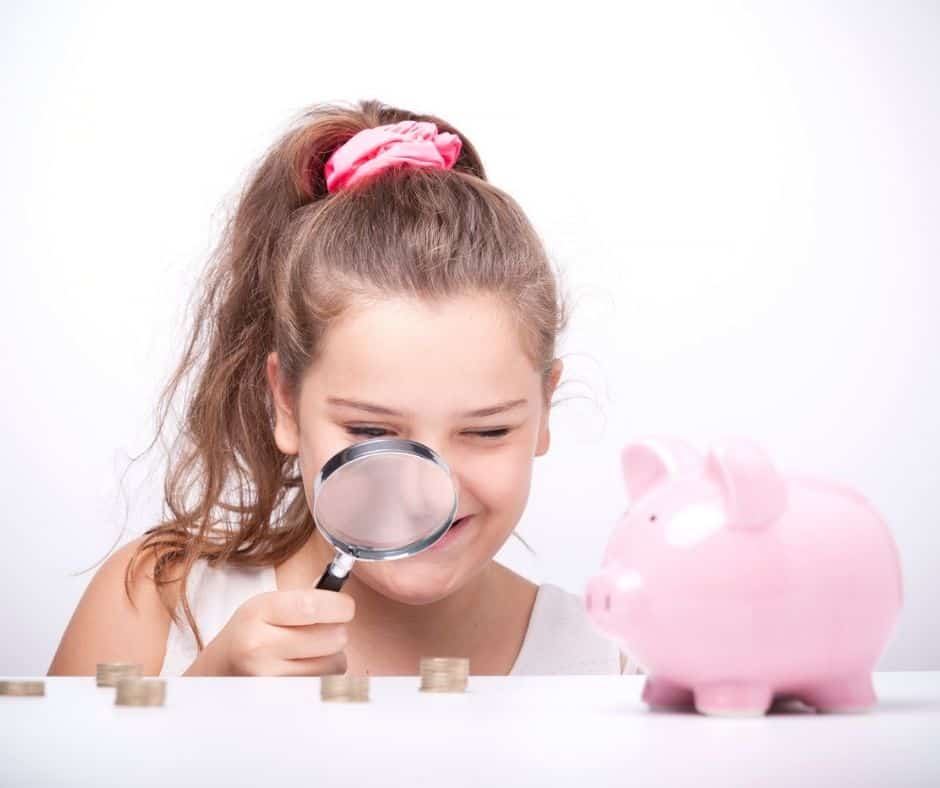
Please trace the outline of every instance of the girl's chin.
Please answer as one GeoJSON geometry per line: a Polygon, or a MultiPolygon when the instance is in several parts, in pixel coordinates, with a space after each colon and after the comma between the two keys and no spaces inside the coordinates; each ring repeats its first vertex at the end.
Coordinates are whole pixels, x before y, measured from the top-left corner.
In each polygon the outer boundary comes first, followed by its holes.
{"type": "Polygon", "coordinates": [[[463,573],[454,571],[453,563],[449,561],[434,562],[434,560],[418,563],[423,554],[419,554],[408,558],[367,565],[363,561],[355,564],[352,571],[356,578],[375,592],[385,597],[404,604],[420,605],[433,603],[452,594],[459,585],[463,573]]]}
{"type": "Polygon", "coordinates": [[[438,582],[425,579],[417,579],[413,582],[402,582],[398,579],[394,582],[381,581],[373,579],[360,578],[364,584],[369,586],[375,593],[398,603],[417,606],[431,604],[451,595],[454,590],[454,577],[449,577],[438,582]]]}

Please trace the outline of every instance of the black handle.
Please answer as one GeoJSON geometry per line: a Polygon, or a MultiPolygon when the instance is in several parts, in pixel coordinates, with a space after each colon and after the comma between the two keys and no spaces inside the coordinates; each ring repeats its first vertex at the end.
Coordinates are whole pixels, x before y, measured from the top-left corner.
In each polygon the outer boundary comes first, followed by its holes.
{"type": "Polygon", "coordinates": [[[328,566],[316,585],[316,589],[323,589],[333,591],[339,591],[343,585],[347,576],[338,577],[332,573],[333,563],[331,562],[328,566]]]}

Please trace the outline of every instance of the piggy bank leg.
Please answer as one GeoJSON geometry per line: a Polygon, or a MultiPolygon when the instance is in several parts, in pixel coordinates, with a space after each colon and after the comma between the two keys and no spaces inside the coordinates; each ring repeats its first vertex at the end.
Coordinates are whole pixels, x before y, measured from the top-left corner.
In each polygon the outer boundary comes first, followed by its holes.
{"type": "Polygon", "coordinates": [[[701,713],[714,716],[761,716],[767,712],[773,700],[773,691],[770,685],[750,682],[733,682],[729,681],[695,686],[694,691],[695,708],[701,713]]]}
{"type": "Polygon", "coordinates": [[[672,708],[681,707],[691,707],[693,703],[693,695],[691,690],[664,679],[650,676],[646,679],[642,695],[642,700],[652,707],[672,708]]]}
{"type": "Polygon", "coordinates": [[[831,679],[812,686],[801,693],[805,703],[816,708],[817,712],[863,712],[872,708],[877,701],[873,688],[870,674],[843,679],[831,679]]]}

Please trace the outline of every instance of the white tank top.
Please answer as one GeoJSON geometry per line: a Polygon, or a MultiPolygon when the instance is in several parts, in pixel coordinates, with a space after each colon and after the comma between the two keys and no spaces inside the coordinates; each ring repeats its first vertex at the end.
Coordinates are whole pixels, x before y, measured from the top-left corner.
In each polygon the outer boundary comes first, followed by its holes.
{"type": "MultiPolygon", "coordinates": [[[[641,668],[626,654],[626,667],[621,671],[620,650],[616,643],[598,633],[590,622],[579,597],[555,585],[540,584],[523,643],[509,675],[600,674],[639,673],[641,668]]],[[[246,568],[227,566],[210,567],[205,559],[198,559],[192,568],[187,585],[187,597],[204,642],[209,643],[225,625],[238,607],[248,599],[260,593],[277,590],[274,567],[246,568]]],[[[182,627],[171,621],[161,676],[178,676],[185,672],[197,656],[196,642],[180,606],[179,613],[182,627]]]]}

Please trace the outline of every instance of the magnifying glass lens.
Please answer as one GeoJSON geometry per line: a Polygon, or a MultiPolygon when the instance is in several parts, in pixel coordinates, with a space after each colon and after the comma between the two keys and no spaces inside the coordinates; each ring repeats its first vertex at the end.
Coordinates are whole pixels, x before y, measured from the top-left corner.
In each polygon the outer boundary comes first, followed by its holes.
{"type": "Polygon", "coordinates": [[[316,498],[316,519],[319,526],[337,541],[358,551],[376,552],[395,551],[427,539],[447,524],[455,503],[455,493],[451,477],[447,469],[424,457],[414,454],[395,452],[376,452],[346,463],[332,472],[316,498]]]}

